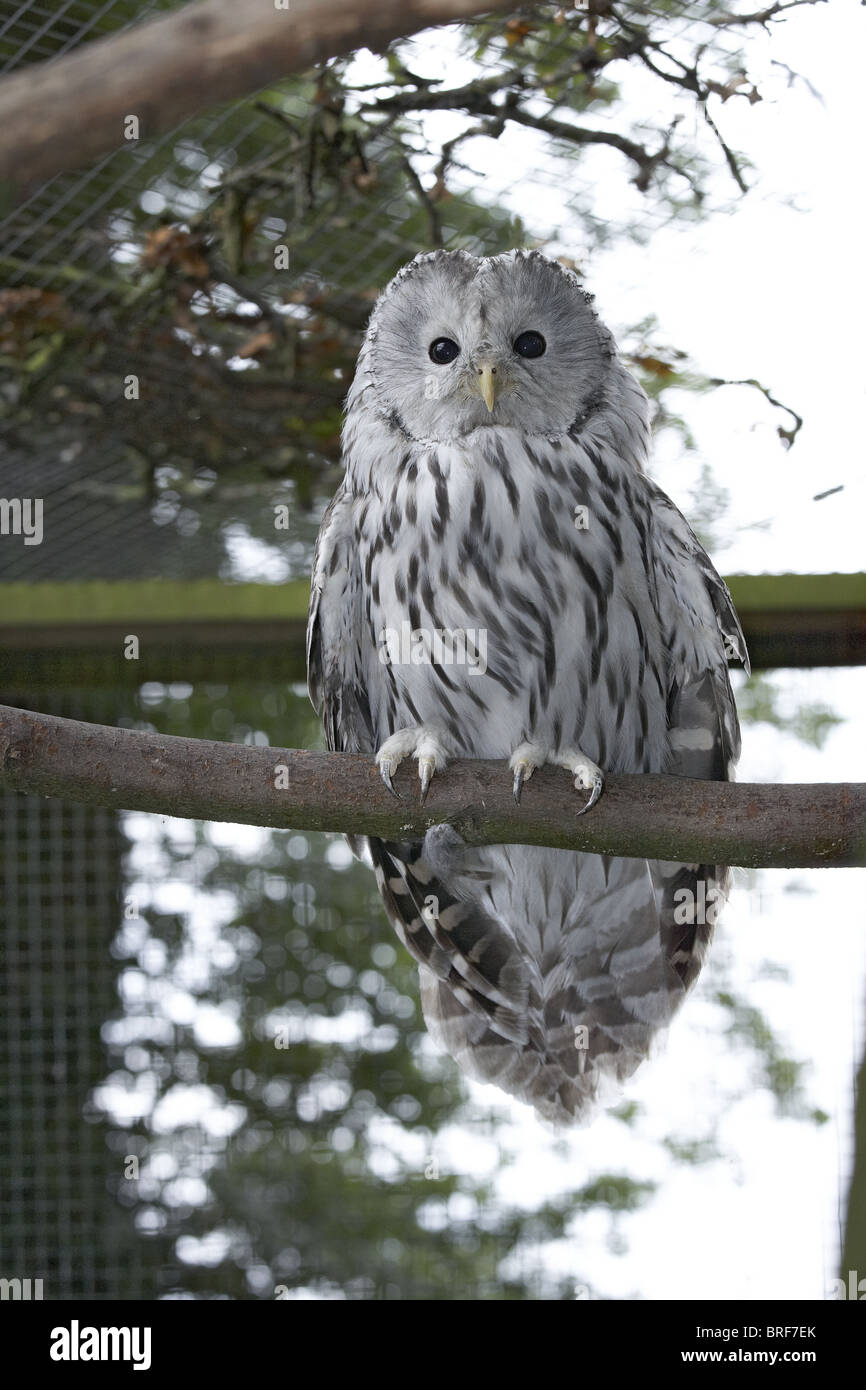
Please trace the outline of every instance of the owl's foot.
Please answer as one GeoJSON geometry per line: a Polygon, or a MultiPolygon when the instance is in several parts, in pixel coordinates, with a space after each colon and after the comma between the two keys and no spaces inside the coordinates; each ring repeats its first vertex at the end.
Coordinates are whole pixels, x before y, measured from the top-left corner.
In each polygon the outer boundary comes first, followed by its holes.
{"type": "Polygon", "coordinates": [[[425,801],[434,772],[443,770],[447,763],[447,754],[439,731],[428,725],[420,725],[400,730],[386,739],[377,752],[376,759],[382,778],[391,793],[399,799],[400,795],[393,786],[392,777],[403,760],[410,755],[417,757],[421,791],[421,805],[425,801]]]}
{"type": "Polygon", "coordinates": [[[514,800],[519,804],[524,782],[529,780],[535,770],[547,761],[548,753],[541,745],[533,744],[527,742],[520,745],[514,750],[509,761],[509,767],[514,772],[513,787],[514,800]]]}
{"type": "Polygon", "coordinates": [[[596,804],[604,788],[604,776],[600,768],[590,759],[578,749],[568,749],[550,759],[556,765],[566,768],[574,777],[574,788],[590,792],[588,801],[577,814],[584,814],[596,804]]]}
{"type": "Polygon", "coordinates": [[[528,780],[536,769],[546,763],[567,768],[574,777],[575,789],[591,792],[587,804],[576,814],[583,814],[596,804],[604,787],[604,777],[598,766],[578,749],[568,749],[561,753],[553,753],[541,745],[526,742],[518,746],[511,755],[509,766],[514,773],[513,790],[515,801],[519,804],[523,783],[528,780]]]}

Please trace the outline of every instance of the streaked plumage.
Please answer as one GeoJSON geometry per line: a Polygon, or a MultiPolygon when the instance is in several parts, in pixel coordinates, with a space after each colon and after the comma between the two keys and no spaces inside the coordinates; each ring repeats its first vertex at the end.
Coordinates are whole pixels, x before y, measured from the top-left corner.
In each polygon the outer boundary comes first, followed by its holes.
{"type": "MultiPolygon", "coordinates": [[[[569,765],[577,786],[589,789],[597,772],[660,772],[719,780],[729,776],[739,751],[739,727],[727,673],[727,655],[746,651],[728,591],[681,514],[643,472],[648,447],[648,405],[573,273],[535,252],[493,258],[438,252],[417,257],[390,284],[374,309],[349,397],[344,433],[345,479],[325,514],[316,550],[308,638],[309,687],[332,750],[378,752],[384,776],[407,754],[417,757],[422,780],[447,775],[447,757],[510,759],[518,779],[544,760],[569,765]],[[382,633],[409,629],[486,632],[486,670],[440,660],[398,664],[382,660],[382,633]]],[[[726,868],[641,861],[517,846],[468,849],[448,827],[436,827],[421,843],[368,843],[389,919],[420,966],[422,1001],[429,1030],[469,1074],[502,1087],[554,1122],[583,1118],[608,1079],[620,1081],[635,1069],[695,978],[712,932],[711,922],[683,921],[684,895],[726,891],[726,868]]],[[[563,778],[563,797],[587,797],[563,778]]]]}

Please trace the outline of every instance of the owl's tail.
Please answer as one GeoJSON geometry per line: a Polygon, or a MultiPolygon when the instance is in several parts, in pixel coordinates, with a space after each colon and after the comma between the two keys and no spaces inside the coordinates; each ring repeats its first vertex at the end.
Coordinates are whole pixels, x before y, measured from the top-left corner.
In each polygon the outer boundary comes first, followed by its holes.
{"type": "MultiPolygon", "coordinates": [[[[534,1107],[542,1118],[558,1125],[587,1121],[598,1105],[617,1099],[620,1086],[650,1053],[654,1040],[666,1028],[700,970],[726,886],[726,871],[713,867],[615,859],[533,849],[520,849],[517,866],[513,847],[509,855],[523,885],[534,878],[547,883],[547,919],[536,929],[528,922],[519,926],[515,945],[529,976],[525,1037],[508,1039],[425,967],[420,970],[422,1002],[430,1034],[473,1079],[493,1084],[534,1107]],[[569,904],[563,891],[570,883],[575,891],[569,904]]],[[[526,893],[510,906],[519,908],[526,909],[526,893]]],[[[491,900],[502,899],[494,878],[491,900]]]]}

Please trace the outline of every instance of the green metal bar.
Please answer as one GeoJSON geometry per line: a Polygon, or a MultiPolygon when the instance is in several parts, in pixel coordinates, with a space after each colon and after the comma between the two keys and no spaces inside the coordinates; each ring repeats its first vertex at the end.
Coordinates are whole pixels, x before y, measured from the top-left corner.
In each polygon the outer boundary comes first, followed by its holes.
{"type": "MultiPolygon", "coordinates": [[[[310,586],[305,578],[281,584],[229,584],[214,578],[186,581],[151,579],[127,582],[102,581],[0,584],[0,686],[5,692],[49,688],[58,684],[135,684],[145,680],[219,680],[245,675],[249,678],[299,680],[303,677],[303,641],[310,586]],[[136,662],[124,658],[124,640],[132,633],[139,638],[140,656],[136,662]]],[[[727,580],[743,625],[754,669],[866,664],[866,573],[811,575],[734,575],[727,580]]]]}
{"type": "MultiPolygon", "coordinates": [[[[305,617],[309,598],[309,580],[300,579],[280,584],[243,583],[233,584],[214,579],[182,581],[150,579],[135,581],[103,581],[20,583],[0,584],[0,627],[81,623],[151,622],[174,618],[183,620],[288,619],[305,617]]],[[[866,573],[846,574],[733,575],[726,579],[740,615],[769,611],[811,612],[818,611],[866,611],[866,573]]]]}
{"type": "Polygon", "coordinates": [[[181,581],[150,579],[134,581],[101,581],[22,583],[0,584],[0,629],[17,626],[118,623],[124,625],[179,619],[183,622],[305,618],[311,589],[307,579],[272,585],[251,583],[231,584],[215,579],[181,581]]]}

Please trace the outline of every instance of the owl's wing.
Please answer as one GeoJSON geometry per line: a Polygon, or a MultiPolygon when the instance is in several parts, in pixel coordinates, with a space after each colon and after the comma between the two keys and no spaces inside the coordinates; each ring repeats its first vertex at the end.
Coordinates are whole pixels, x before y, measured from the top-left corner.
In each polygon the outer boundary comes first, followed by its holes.
{"type": "MultiPolygon", "coordinates": [[[[326,509],[315,546],[306,641],[307,676],[310,699],[322,721],[327,747],[332,751],[362,752],[373,749],[371,718],[361,648],[361,580],[353,534],[351,496],[344,481],[326,509]]],[[[366,841],[362,837],[346,836],[353,853],[362,859],[366,841]]]]}
{"type": "Polygon", "coordinates": [[[670,750],[667,771],[673,775],[716,780],[729,780],[740,751],[740,729],[728,672],[728,657],[740,658],[748,674],[750,666],[743,632],[729,592],[684,516],[660,489],[647,479],[642,479],[652,504],[653,596],[667,656],[668,682],[668,719],[670,750]]]}
{"type": "MultiPolygon", "coordinates": [[[[668,757],[665,771],[671,775],[706,780],[731,780],[740,751],[740,727],[728,673],[728,657],[736,656],[750,670],[747,647],[731,595],[685,518],[663,492],[646,479],[653,506],[654,596],[668,659],[668,757]]],[[[714,864],[686,865],[656,860],[649,866],[656,889],[661,934],[667,958],[687,989],[695,980],[712,936],[715,915],[728,893],[730,874],[726,866],[714,864]],[[699,911],[700,902],[714,904],[713,912],[699,911]]]]}
{"type": "Polygon", "coordinates": [[[308,686],[311,701],[322,720],[328,748],[332,751],[372,751],[373,737],[362,650],[361,578],[353,536],[351,496],[344,483],[338,490],[324,514],[315,549],[306,642],[308,686]]]}

